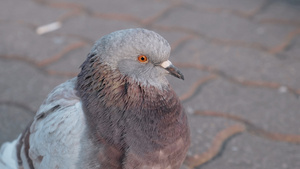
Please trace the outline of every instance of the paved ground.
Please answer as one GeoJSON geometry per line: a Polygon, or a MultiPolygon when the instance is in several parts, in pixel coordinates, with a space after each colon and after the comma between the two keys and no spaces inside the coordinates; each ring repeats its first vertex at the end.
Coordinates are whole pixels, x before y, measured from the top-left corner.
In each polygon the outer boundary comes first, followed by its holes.
{"type": "Polygon", "coordinates": [[[47,94],[57,85],[78,74],[80,64],[84,60],[94,41],[106,34],[116,30],[135,27],[143,27],[157,31],[169,41],[173,48],[171,59],[184,73],[187,80],[183,81],[170,77],[171,84],[181,98],[188,113],[192,132],[192,145],[185,165],[205,169],[300,169],[300,163],[300,41],[300,0],[197,0],[176,1],[148,0],[113,1],[107,0],[98,1],[62,0],[3,0],[0,7],[0,143],[14,139],[27,125],[47,94]],[[40,35],[35,32],[37,28],[55,22],[61,23],[61,29],[40,35]]]}

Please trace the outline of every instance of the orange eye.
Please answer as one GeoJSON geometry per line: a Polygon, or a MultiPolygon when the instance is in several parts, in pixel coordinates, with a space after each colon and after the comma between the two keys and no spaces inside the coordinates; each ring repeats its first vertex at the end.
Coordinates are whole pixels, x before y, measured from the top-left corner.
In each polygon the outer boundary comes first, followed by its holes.
{"type": "Polygon", "coordinates": [[[140,55],[138,58],[138,61],[142,63],[147,63],[148,62],[148,58],[144,55],[140,55]]]}

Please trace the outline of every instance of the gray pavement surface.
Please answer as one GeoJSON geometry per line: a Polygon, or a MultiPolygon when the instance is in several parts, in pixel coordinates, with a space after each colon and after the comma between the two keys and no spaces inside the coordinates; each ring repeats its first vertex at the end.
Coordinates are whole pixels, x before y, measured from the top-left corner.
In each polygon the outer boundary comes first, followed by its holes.
{"type": "Polygon", "coordinates": [[[197,168],[206,169],[300,169],[300,20],[300,0],[169,0],[138,0],[120,1],[103,0],[99,1],[89,0],[84,1],[76,0],[2,0],[0,7],[0,144],[15,139],[32,119],[36,110],[50,91],[57,85],[76,75],[79,71],[79,66],[84,60],[93,43],[102,36],[116,30],[137,27],[142,27],[156,31],[168,40],[172,47],[171,60],[182,70],[186,80],[182,81],[169,77],[170,83],[181,98],[188,113],[192,134],[192,143],[189,153],[190,158],[206,154],[207,160],[200,162],[197,168]],[[62,26],[57,30],[40,35],[36,33],[37,28],[58,21],[62,26]],[[240,134],[228,134],[232,125],[246,126],[246,130],[241,129],[240,134]],[[213,151],[216,142],[220,142],[222,146],[218,151],[213,151]],[[196,110],[201,110],[209,115],[195,114],[196,110]],[[244,119],[239,121],[236,117],[244,119]],[[224,134],[229,137],[224,139],[224,134]],[[219,112],[219,116],[213,115],[219,112]]]}

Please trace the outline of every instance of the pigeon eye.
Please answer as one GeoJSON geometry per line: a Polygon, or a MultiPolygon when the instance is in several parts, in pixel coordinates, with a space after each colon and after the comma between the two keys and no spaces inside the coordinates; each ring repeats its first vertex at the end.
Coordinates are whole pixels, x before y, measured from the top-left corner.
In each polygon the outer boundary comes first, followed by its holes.
{"type": "Polygon", "coordinates": [[[148,58],[144,55],[140,55],[139,57],[138,55],[138,61],[142,63],[147,63],[148,62],[148,58]]]}

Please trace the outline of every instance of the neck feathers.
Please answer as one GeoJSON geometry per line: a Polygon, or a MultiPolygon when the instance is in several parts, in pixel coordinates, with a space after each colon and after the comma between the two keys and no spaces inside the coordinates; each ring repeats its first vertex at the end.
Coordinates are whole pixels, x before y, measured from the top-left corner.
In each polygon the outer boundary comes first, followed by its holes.
{"type": "Polygon", "coordinates": [[[132,79],[122,75],[118,70],[112,71],[108,66],[103,64],[94,58],[90,57],[82,66],[82,72],[78,75],[77,90],[82,101],[85,114],[87,120],[89,135],[95,145],[109,145],[105,149],[108,151],[113,148],[118,156],[114,157],[116,161],[122,160],[126,151],[129,149],[140,154],[146,154],[152,151],[157,151],[183,137],[183,140],[189,140],[186,117],[182,110],[180,102],[174,91],[169,86],[162,90],[156,88],[152,86],[144,86],[139,84],[132,79]]]}

